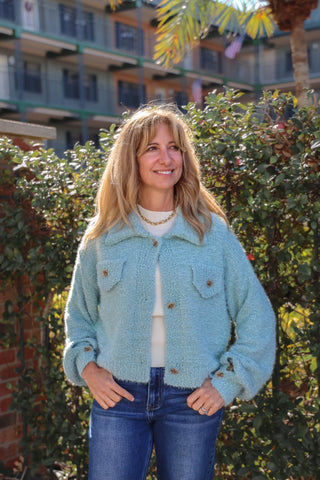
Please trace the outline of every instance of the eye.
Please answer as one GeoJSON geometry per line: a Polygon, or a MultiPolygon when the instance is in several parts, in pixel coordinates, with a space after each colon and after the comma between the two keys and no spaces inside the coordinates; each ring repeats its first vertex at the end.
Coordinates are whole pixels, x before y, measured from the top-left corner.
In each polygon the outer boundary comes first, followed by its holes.
{"type": "Polygon", "coordinates": [[[179,147],[176,145],[171,145],[170,148],[171,150],[176,151],[180,151],[179,147]]]}
{"type": "Polygon", "coordinates": [[[154,146],[149,146],[146,150],[146,152],[152,152],[156,150],[156,147],[154,146]]]}

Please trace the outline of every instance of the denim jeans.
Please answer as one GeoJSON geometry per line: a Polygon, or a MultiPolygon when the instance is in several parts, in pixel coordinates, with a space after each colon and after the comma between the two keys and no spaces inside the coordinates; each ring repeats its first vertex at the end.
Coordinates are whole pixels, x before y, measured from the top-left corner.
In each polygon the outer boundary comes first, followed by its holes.
{"type": "Polygon", "coordinates": [[[115,407],[104,410],[95,400],[92,408],[89,435],[89,480],[145,480],[154,444],[156,455],[158,480],[212,480],[214,473],[215,443],[224,413],[224,407],[212,416],[201,415],[187,406],[186,400],[193,390],[177,388],[163,384],[164,368],[151,368],[149,384],[115,380],[135,397],[134,403],[123,398],[115,407]]]}

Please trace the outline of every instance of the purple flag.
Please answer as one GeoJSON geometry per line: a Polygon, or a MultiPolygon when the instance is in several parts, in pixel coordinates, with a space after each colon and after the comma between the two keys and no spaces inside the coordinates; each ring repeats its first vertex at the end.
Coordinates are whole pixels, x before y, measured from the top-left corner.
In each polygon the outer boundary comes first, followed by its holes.
{"type": "Polygon", "coordinates": [[[202,102],[202,82],[200,77],[193,82],[192,87],[192,92],[194,100],[196,104],[201,104],[202,102]]]}
{"type": "Polygon", "coordinates": [[[245,34],[243,33],[239,36],[229,44],[225,51],[225,56],[230,59],[234,59],[241,49],[243,41],[245,37],[245,34]]]}

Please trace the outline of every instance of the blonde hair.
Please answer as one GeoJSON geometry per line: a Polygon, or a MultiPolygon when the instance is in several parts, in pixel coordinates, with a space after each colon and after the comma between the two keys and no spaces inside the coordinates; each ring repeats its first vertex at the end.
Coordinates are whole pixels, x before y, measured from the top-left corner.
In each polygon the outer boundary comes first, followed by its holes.
{"type": "Polygon", "coordinates": [[[215,199],[204,186],[201,182],[200,166],[193,147],[191,130],[187,126],[179,110],[174,105],[164,105],[160,106],[147,106],[140,109],[125,121],[116,134],[116,139],[108,157],[106,167],[101,179],[96,199],[96,215],[92,226],[85,235],[85,242],[96,238],[120,222],[120,228],[125,224],[131,226],[128,217],[131,211],[136,211],[139,193],[140,181],[137,158],[145,151],[146,147],[155,136],[159,124],[166,124],[172,133],[174,141],[181,151],[183,158],[183,169],[181,177],[175,187],[175,197],[176,205],[180,207],[183,216],[195,229],[201,242],[206,231],[212,227],[211,211],[220,216],[228,223],[225,214],[215,199]]]}

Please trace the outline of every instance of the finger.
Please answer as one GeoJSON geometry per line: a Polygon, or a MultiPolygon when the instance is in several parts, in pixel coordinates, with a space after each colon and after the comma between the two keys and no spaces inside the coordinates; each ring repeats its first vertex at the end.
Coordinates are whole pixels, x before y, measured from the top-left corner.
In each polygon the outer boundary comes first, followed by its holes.
{"type": "Polygon", "coordinates": [[[113,388],[114,392],[115,392],[121,396],[121,397],[125,398],[130,401],[134,401],[134,396],[129,392],[125,389],[115,382],[115,384],[113,388]]]}
{"type": "Polygon", "coordinates": [[[100,390],[95,392],[97,393],[94,396],[95,400],[105,409],[114,407],[115,405],[121,401],[123,397],[115,393],[111,390],[106,391],[100,390]]]}
{"type": "Polygon", "coordinates": [[[193,403],[192,408],[197,411],[200,411],[201,407],[205,408],[207,407],[204,407],[205,402],[203,398],[202,400],[201,398],[197,400],[197,401],[193,403]]]}
{"type": "Polygon", "coordinates": [[[114,402],[114,404],[118,403],[123,397],[114,391],[115,390],[110,389],[104,393],[104,396],[109,405],[111,406],[111,402],[114,402]]]}
{"type": "Polygon", "coordinates": [[[188,396],[187,400],[187,404],[191,409],[192,407],[192,406],[198,399],[200,395],[200,390],[198,389],[196,389],[193,393],[188,396]]]}
{"type": "Polygon", "coordinates": [[[205,407],[201,407],[198,411],[198,412],[200,415],[204,415],[206,416],[209,414],[201,409],[205,407]]]}
{"type": "Polygon", "coordinates": [[[107,376],[105,379],[105,385],[107,386],[108,392],[108,396],[112,398],[117,402],[121,400],[121,398],[125,398],[129,400],[130,401],[134,401],[134,396],[129,392],[120,386],[114,379],[111,373],[103,368],[104,375],[107,374],[107,376]],[[114,392],[115,394],[120,396],[120,398],[114,396],[114,392]]]}
{"type": "Polygon", "coordinates": [[[94,396],[94,398],[101,407],[106,410],[106,409],[110,408],[109,407],[104,398],[98,395],[94,396]]]}
{"type": "Polygon", "coordinates": [[[215,406],[213,406],[209,408],[208,411],[207,416],[211,416],[215,414],[221,407],[215,406]]]}
{"type": "Polygon", "coordinates": [[[188,406],[189,406],[194,409],[197,410],[208,401],[208,397],[205,393],[201,387],[200,387],[188,397],[187,402],[188,406]]]}
{"type": "Polygon", "coordinates": [[[214,415],[217,411],[221,409],[224,405],[219,405],[218,404],[211,406],[208,410],[208,414],[206,415],[210,416],[214,415]]]}

